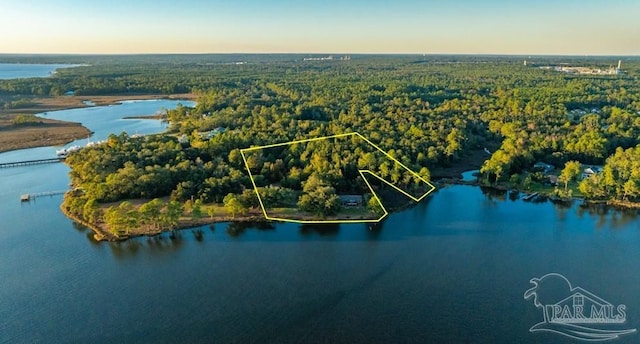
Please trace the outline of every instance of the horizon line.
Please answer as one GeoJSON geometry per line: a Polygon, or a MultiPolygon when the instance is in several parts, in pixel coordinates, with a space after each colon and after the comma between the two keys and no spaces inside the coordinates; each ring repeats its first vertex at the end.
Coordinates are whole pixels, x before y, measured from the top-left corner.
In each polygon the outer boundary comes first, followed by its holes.
{"type": "Polygon", "coordinates": [[[581,54],[577,54],[569,53],[565,54],[557,53],[459,53],[437,52],[430,53],[416,52],[130,52],[122,53],[112,52],[86,53],[34,52],[0,52],[0,56],[93,56],[140,56],[163,55],[190,55],[194,56],[199,55],[347,55],[366,56],[377,55],[400,56],[503,56],[524,57],[529,56],[550,57],[555,56],[578,57],[640,57],[640,53],[636,54],[611,54],[607,53],[581,54]]]}

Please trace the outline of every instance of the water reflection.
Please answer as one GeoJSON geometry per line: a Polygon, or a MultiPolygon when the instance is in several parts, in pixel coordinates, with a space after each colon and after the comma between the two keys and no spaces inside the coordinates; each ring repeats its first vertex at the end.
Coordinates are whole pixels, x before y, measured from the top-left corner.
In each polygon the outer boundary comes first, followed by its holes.
{"type": "Polygon", "coordinates": [[[640,211],[637,209],[616,209],[612,212],[611,219],[611,224],[612,228],[617,229],[626,227],[631,224],[635,223],[640,230],[640,222],[638,222],[638,216],[640,215],[640,211]]]}
{"type": "Polygon", "coordinates": [[[606,224],[607,220],[607,216],[609,212],[609,207],[603,204],[589,204],[583,203],[578,209],[578,214],[585,213],[589,215],[594,218],[595,222],[595,227],[599,229],[603,228],[606,224]]]}
{"type": "Polygon", "coordinates": [[[176,235],[172,240],[168,235],[160,234],[155,236],[144,238],[146,239],[135,238],[119,242],[109,242],[108,245],[114,257],[119,260],[125,259],[135,255],[142,251],[146,254],[159,255],[171,254],[179,250],[184,245],[184,241],[181,235],[176,235]]]}
{"type": "Polygon", "coordinates": [[[598,204],[582,203],[576,210],[578,217],[584,217],[585,214],[590,216],[596,219],[596,228],[600,229],[605,228],[617,229],[628,228],[630,224],[636,223],[639,229],[640,227],[640,222],[636,222],[640,213],[640,209],[631,209],[611,206],[604,204],[598,204]]]}
{"type": "Polygon", "coordinates": [[[169,239],[173,241],[180,240],[182,240],[182,231],[177,230],[173,230],[169,232],[169,239]]]}
{"type": "Polygon", "coordinates": [[[375,223],[371,223],[367,224],[366,225],[370,233],[380,234],[379,233],[383,231],[384,223],[387,221],[388,217],[385,218],[379,222],[375,223]]]}
{"type": "Polygon", "coordinates": [[[101,245],[101,242],[95,239],[95,233],[92,231],[87,231],[86,233],[86,237],[89,242],[90,242],[92,246],[97,246],[101,245]]]}
{"type": "Polygon", "coordinates": [[[545,203],[549,201],[549,197],[548,197],[545,195],[539,195],[530,200],[530,202],[538,204],[545,203]]]}
{"type": "MultiPolygon", "coordinates": [[[[84,232],[89,228],[76,221],[72,221],[72,224],[73,228],[79,232],[84,232]]],[[[93,232],[91,232],[91,233],[93,237],[93,232]]]]}
{"type": "Polygon", "coordinates": [[[191,231],[195,238],[197,242],[202,242],[204,238],[204,232],[202,229],[198,228],[199,229],[194,229],[191,231]]]}
{"type": "Polygon", "coordinates": [[[514,201],[516,201],[520,199],[520,192],[517,190],[511,189],[508,194],[509,200],[514,201]]]}
{"type": "Polygon", "coordinates": [[[340,228],[340,224],[329,223],[325,224],[301,224],[299,231],[301,235],[308,236],[313,234],[317,234],[321,236],[336,236],[339,232],[340,228]]]}
{"type": "Polygon", "coordinates": [[[492,187],[488,187],[480,186],[481,191],[488,201],[504,201],[506,200],[507,190],[497,189],[492,187]]]}
{"type": "Polygon", "coordinates": [[[275,230],[276,227],[273,223],[264,221],[259,221],[255,222],[230,222],[226,230],[227,234],[231,237],[236,238],[243,234],[243,233],[249,229],[268,230],[275,230]]]}

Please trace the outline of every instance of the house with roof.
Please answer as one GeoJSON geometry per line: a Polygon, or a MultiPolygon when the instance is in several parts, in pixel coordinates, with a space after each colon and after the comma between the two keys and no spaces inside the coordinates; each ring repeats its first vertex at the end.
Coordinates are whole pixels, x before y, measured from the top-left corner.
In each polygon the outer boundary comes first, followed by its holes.
{"type": "Polygon", "coordinates": [[[189,143],[190,142],[189,138],[185,133],[178,138],[178,142],[183,145],[185,145],[189,143]]]}
{"type": "Polygon", "coordinates": [[[224,133],[227,129],[223,127],[218,127],[214,129],[204,133],[200,133],[201,138],[209,140],[210,139],[219,134],[224,133]]]}
{"type": "Polygon", "coordinates": [[[582,173],[581,176],[582,179],[588,178],[603,172],[603,167],[601,166],[589,166],[585,168],[582,173]]]}
{"type": "Polygon", "coordinates": [[[362,195],[339,195],[341,202],[343,206],[355,207],[362,206],[364,203],[364,199],[362,195]]]}
{"type": "Polygon", "coordinates": [[[555,167],[553,165],[547,164],[543,162],[536,162],[533,167],[533,170],[536,171],[541,171],[546,174],[554,170],[555,167]]]}

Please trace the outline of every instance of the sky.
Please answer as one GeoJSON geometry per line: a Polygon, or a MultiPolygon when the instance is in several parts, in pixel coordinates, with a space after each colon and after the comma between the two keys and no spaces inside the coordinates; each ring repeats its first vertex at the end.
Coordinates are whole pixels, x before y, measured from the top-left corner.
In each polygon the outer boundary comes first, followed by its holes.
{"type": "Polygon", "coordinates": [[[332,0],[173,0],[0,0],[0,53],[128,54],[133,53],[369,53],[571,55],[640,55],[640,0],[632,0],[332,0]]]}

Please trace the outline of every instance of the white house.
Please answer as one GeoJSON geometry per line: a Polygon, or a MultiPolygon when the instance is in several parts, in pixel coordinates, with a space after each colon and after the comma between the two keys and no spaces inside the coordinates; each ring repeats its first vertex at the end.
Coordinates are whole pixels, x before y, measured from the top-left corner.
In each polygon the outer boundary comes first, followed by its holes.
{"type": "Polygon", "coordinates": [[[603,170],[604,169],[600,166],[593,166],[589,167],[586,167],[583,171],[581,177],[583,179],[587,178],[591,176],[596,175],[602,172],[603,170]]]}

